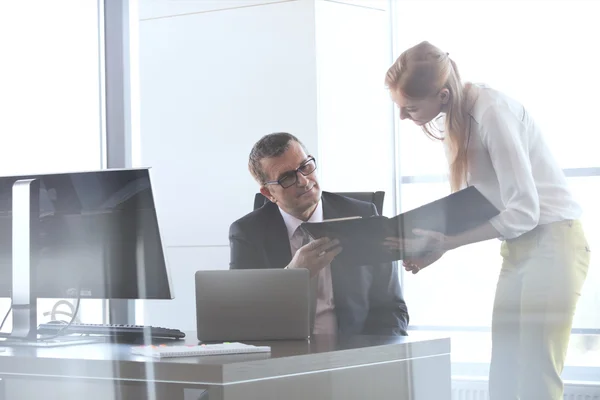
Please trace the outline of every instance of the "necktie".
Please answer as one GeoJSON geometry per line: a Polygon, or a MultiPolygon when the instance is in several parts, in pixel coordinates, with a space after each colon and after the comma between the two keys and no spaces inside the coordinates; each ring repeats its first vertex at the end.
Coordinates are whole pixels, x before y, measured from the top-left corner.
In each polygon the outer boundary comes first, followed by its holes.
{"type": "MultiPolygon", "coordinates": [[[[307,245],[311,241],[310,237],[305,231],[301,230],[300,231],[300,233],[302,237],[302,242],[301,247],[307,245]]],[[[301,228],[297,228],[299,229],[301,228]]]]}
{"type": "MultiPolygon", "coordinates": [[[[310,279],[309,290],[309,301],[309,317],[310,329],[311,335],[314,328],[314,324],[316,312],[317,295],[318,283],[318,274],[310,279]]],[[[302,239],[300,248],[311,242],[310,236],[305,232],[298,227],[295,234],[300,235],[302,239]]]]}

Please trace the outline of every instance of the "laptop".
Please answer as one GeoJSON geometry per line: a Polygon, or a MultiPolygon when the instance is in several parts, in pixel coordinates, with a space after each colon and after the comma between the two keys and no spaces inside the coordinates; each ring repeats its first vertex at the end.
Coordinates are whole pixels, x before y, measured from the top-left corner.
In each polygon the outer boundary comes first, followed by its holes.
{"type": "Polygon", "coordinates": [[[311,320],[310,309],[311,299],[309,270],[305,269],[249,269],[244,270],[220,270],[198,271],[195,275],[197,334],[198,340],[205,342],[268,340],[289,340],[308,339],[310,335],[311,320]]]}

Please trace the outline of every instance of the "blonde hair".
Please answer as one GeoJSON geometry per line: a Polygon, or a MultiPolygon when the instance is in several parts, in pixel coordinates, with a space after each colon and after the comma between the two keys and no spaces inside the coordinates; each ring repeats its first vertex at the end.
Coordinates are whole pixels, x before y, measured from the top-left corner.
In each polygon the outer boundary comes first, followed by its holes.
{"type": "Polygon", "coordinates": [[[405,97],[419,100],[430,96],[434,96],[445,87],[449,93],[449,99],[446,107],[445,136],[437,136],[434,131],[440,132],[432,121],[423,126],[423,130],[430,138],[438,140],[447,140],[451,156],[449,161],[451,191],[458,191],[466,181],[467,167],[467,154],[468,126],[469,118],[467,102],[467,93],[471,85],[463,85],[455,62],[451,60],[448,53],[442,51],[428,42],[424,41],[415,46],[404,51],[389,69],[386,74],[385,83],[389,90],[398,91],[405,97]]]}

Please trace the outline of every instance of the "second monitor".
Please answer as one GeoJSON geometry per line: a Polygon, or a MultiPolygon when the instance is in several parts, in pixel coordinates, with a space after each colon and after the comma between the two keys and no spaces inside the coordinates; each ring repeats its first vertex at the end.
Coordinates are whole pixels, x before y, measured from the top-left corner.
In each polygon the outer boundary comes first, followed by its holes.
{"type": "Polygon", "coordinates": [[[153,196],[149,169],[121,169],[88,172],[6,177],[0,177],[0,297],[10,297],[12,288],[13,238],[13,219],[15,215],[13,201],[13,190],[16,181],[37,180],[35,202],[37,207],[31,208],[30,229],[30,243],[32,291],[37,298],[61,298],[74,297],[104,299],[169,299],[173,297],[153,196]]]}

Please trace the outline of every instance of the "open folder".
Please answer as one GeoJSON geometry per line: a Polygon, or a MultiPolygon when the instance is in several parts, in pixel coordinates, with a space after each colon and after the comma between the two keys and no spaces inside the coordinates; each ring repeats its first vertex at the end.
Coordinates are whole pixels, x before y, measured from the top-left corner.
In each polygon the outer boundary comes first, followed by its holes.
{"type": "MultiPolygon", "coordinates": [[[[381,216],[374,216],[366,218],[354,217],[323,221],[319,223],[304,223],[300,226],[311,238],[316,239],[326,237],[339,240],[344,250],[335,258],[345,265],[370,265],[385,262],[400,260],[407,256],[401,250],[391,251],[384,247],[383,243],[386,237],[414,238],[413,229],[420,229],[439,232],[449,236],[458,234],[477,227],[498,214],[499,210],[484,197],[473,185],[467,188],[392,218],[381,216]]],[[[419,254],[410,254],[411,257],[419,254]]]]}

